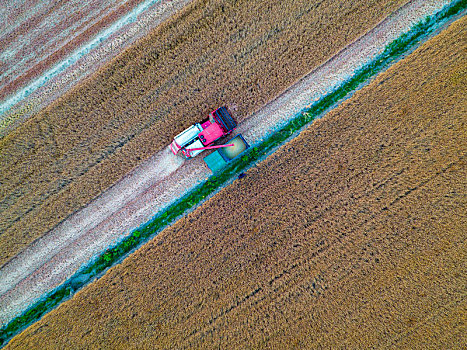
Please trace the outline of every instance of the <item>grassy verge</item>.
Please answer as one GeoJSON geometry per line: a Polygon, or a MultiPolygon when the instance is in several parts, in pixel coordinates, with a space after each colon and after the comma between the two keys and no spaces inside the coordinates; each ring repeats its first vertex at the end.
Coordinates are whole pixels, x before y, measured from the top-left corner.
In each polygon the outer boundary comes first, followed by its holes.
{"type": "Polygon", "coordinates": [[[352,78],[311,106],[302,112],[281,129],[259,145],[250,149],[244,156],[232,163],[220,173],[212,176],[178,201],[152,219],[152,220],[134,231],[117,245],[109,249],[65,283],[57,288],[40,301],[32,306],[25,312],[0,330],[0,345],[4,345],[11,337],[37,320],[71,295],[82,286],[125,257],[128,253],[147,241],[181,215],[199,203],[207,196],[211,194],[237,174],[261,159],[290,138],[290,137],[340,100],[347,96],[362,84],[375,75],[419,42],[421,38],[426,36],[433,32],[441,21],[448,19],[466,8],[467,0],[458,0],[435,15],[427,18],[416,25],[409,32],[402,35],[388,46],[382,54],[362,69],[356,72],[352,78]]]}

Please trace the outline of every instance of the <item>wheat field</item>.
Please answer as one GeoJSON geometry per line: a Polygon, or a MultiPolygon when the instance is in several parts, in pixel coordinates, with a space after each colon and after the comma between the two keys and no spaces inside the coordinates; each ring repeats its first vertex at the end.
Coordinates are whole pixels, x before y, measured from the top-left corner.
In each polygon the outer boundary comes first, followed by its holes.
{"type": "Polygon", "coordinates": [[[81,84],[0,140],[0,256],[1,266],[32,242],[46,233],[77,210],[83,207],[139,164],[170,143],[172,137],[194,122],[200,121],[212,110],[224,104],[234,108],[240,121],[374,26],[408,1],[400,0],[336,2],[329,0],[313,3],[304,0],[262,1],[196,0],[81,84]]]}
{"type": "Polygon", "coordinates": [[[467,146],[465,137],[466,105],[466,21],[464,17],[383,73],[339,107],[314,123],[297,137],[198,208],[168,228],[105,275],[17,336],[7,345],[8,349],[55,348],[150,348],[171,349],[251,348],[258,349],[295,348],[437,348],[461,349],[465,345],[466,277],[466,160],[467,146]]]}

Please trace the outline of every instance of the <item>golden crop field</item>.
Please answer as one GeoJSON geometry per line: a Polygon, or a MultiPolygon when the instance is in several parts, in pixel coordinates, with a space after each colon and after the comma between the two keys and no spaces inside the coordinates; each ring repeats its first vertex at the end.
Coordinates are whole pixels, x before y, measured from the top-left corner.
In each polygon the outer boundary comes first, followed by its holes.
{"type": "Polygon", "coordinates": [[[196,0],[148,36],[126,51],[90,78],[0,140],[0,233],[0,266],[6,262],[33,241],[47,232],[74,212],[85,205],[143,161],[168,144],[172,137],[191,124],[202,119],[212,110],[222,105],[227,105],[236,109],[240,121],[374,26],[408,0],[394,0],[322,1],[318,3],[304,0],[268,1],[196,0]]]}
{"type": "Polygon", "coordinates": [[[299,348],[305,349],[328,348],[460,349],[466,342],[465,330],[467,246],[465,241],[466,221],[467,149],[465,135],[467,84],[465,53],[467,46],[467,21],[464,17],[430,40],[305,131],[198,208],[164,231],[96,282],[90,285],[11,341],[8,349],[57,348],[158,348],[163,349],[262,348],[266,349],[299,348]]]}

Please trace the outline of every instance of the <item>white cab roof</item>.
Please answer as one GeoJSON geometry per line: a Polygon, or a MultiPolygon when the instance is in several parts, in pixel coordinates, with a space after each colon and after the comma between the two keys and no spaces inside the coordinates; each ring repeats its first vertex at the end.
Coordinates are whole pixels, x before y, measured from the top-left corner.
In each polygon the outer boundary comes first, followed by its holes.
{"type": "MultiPolygon", "coordinates": [[[[198,136],[199,133],[203,130],[200,124],[198,123],[194,125],[193,125],[181,133],[177,135],[174,139],[179,146],[183,147],[191,141],[198,136]]],[[[203,147],[202,145],[199,147],[203,147]]]]}

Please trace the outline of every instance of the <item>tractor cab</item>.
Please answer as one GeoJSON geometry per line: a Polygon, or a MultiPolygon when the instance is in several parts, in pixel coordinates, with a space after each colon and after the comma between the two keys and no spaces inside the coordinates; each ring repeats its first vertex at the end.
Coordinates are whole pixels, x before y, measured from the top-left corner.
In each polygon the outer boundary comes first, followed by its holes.
{"type": "Polygon", "coordinates": [[[191,158],[197,155],[206,149],[225,147],[230,147],[226,145],[216,146],[212,145],[215,141],[231,133],[236,128],[237,124],[227,107],[220,107],[210,113],[207,119],[200,123],[195,124],[176,136],[170,145],[170,149],[174,154],[178,154],[180,152],[187,158],[191,158]]]}

